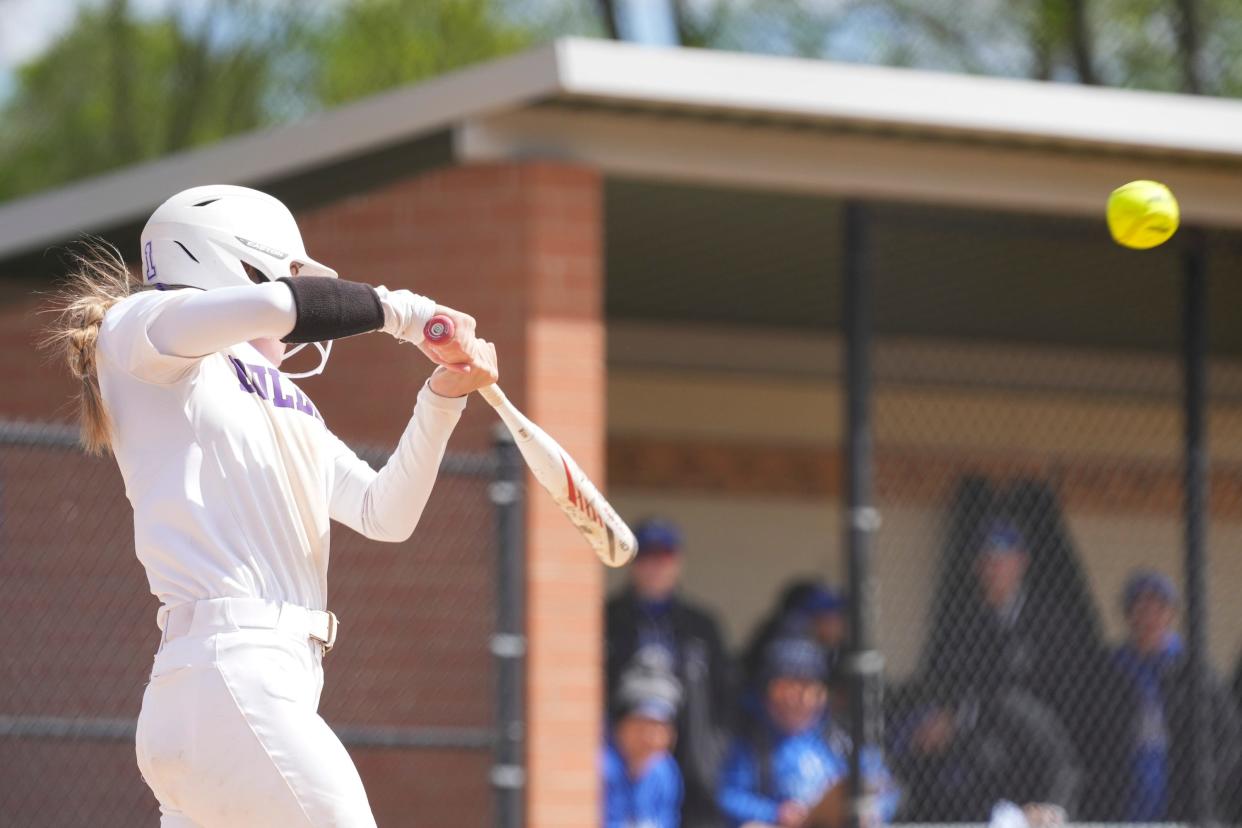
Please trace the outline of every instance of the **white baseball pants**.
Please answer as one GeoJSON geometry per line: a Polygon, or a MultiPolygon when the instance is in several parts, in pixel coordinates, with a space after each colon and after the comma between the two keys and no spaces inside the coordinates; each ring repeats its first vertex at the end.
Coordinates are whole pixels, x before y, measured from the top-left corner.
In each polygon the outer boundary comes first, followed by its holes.
{"type": "Polygon", "coordinates": [[[322,646],[308,637],[306,610],[292,605],[270,605],[270,613],[253,611],[264,602],[247,599],[214,599],[195,603],[179,635],[165,625],[163,642],[156,656],[137,725],[136,750],[140,771],[160,804],[162,828],[292,828],[296,826],[374,828],[375,824],[359,775],[341,742],[316,711],[323,685],[322,646]],[[266,626],[249,626],[257,620],[266,626]]]}

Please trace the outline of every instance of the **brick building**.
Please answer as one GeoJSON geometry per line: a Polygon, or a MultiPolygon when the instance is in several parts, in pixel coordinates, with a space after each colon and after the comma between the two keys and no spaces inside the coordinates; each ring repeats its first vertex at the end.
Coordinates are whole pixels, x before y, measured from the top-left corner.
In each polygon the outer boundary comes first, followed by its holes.
{"type": "MultiPolygon", "coordinates": [[[[1230,270],[1242,262],[1242,105],[1233,102],[571,40],[344,107],[295,125],[231,140],[0,206],[0,418],[63,421],[70,383],[33,353],[39,298],[57,264],[44,250],[90,231],[114,240],[129,254],[146,214],[172,191],[217,181],[261,187],[286,200],[298,215],[310,254],[351,278],[413,289],[472,313],[499,348],[506,391],[607,486],[622,514],[671,513],[688,528],[688,591],[719,609],[732,642],[740,643],[781,582],[796,572],[839,572],[839,300],[842,203],[852,198],[872,207],[879,332],[876,391],[877,493],[887,521],[880,536],[881,642],[897,675],[916,666],[945,497],[963,475],[1048,480],[1058,490],[1110,631],[1118,628],[1110,602],[1131,565],[1177,566],[1179,514],[1176,254],[1172,248],[1140,257],[1111,247],[1097,218],[1108,190],[1134,177],[1164,180],[1180,195],[1186,221],[1207,227],[1212,254],[1213,550],[1242,543],[1242,284],[1230,270]]],[[[446,502],[402,551],[353,542],[334,564],[334,606],[344,619],[343,654],[330,661],[325,716],[395,724],[420,715],[408,699],[450,696],[460,704],[435,708],[432,726],[488,719],[491,681],[482,646],[467,658],[402,651],[409,608],[418,637],[487,639],[489,547],[481,535],[443,553],[419,545],[487,517],[446,502]],[[352,656],[349,611],[389,603],[352,656]],[[332,682],[352,673],[357,696],[332,696],[332,682]],[[438,600],[470,611],[417,612],[438,600]]],[[[600,608],[608,577],[548,500],[532,496],[527,512],[527,814],[534,827],[593,825],[597,806],[595,756],[600,734],[600,608]]],[[[71,498],[76,476],[48,457],[16,480],[11,463],[2,482],[6,516],[40,515],[37,532],[6,540],[8,599],[22,607],[23,654],[5,668],[50,684],[95,685],[111,670],[139,689],[154,606],[136,606],[120,619],[107,605],[118,590],[143,591],[139,571],[94,590],[78,586],[73,562],[47,555],[81,539],[45,534],[81,518],[71,498]],[[87,673],[44,621],[71,583],[73,604],[139,654],[120,666],[96,657],[87,673]],[[23,504],[22,487],[56,495],[23,504]]],[[[481,825],[487,818],[487,752],[362,750],[356,755],[382,825],[481,825]]],[[[334,431],[353,443],[392,444],[426,367],[383,337],[342,342],[325,374],[305,385],[334,431]]],[[[60,796],[105,803],[119,786],[65,787],[70,766],[113,767],[135,794],[114,812],[146,808],[124,745],[24,742],[12,727],[0,745],[0,767],[44,768],[33,814],[60,796]]],[[[137,696],[44,698],[29,683],[0,715],[133,716],[137,696]]],[[[1213,570],[1212,654],[1224,669],[1242,643],[1242,616],[1226,599],[1242,586],[1242,567],[1213,570]]],[[[454,437],[454,450],[486,450],[492,418],[476,401],[454,437]]],[[[116,481],[90,508],[125,517],[116,481]]],[[[126,566],[123,531],[116,531],[117,566],[126,566]]]]}

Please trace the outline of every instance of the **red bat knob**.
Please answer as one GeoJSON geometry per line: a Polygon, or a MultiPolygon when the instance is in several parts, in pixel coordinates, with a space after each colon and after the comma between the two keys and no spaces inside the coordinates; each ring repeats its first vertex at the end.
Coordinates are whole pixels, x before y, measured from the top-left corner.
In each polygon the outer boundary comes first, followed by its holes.
{"type": "Polygon", "coordinates": [[[434,344],[439,344],[451,340],[455,332],[455,327],[452,319],[443,315],[434,315],[426,324],[424,328],[425,339],[434,344]]]}

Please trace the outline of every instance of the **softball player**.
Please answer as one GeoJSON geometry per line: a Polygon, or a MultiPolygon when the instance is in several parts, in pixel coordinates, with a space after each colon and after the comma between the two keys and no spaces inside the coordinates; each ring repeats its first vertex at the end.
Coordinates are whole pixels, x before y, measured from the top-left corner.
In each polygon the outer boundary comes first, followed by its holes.
{"type": "Polygon", "coordinates": [[[139,768],[160,803],[163,828],[235,826],[374,826],[359,775],[342,745],[316,711],[323,682],[321,659],[336,642],[336,617],[326,610],[330,517],[371,538],[398,542],[410,537],[430,494],[446,445],[470,392],[497,379],[495,347],[474,337],[474,320],[421,296],[337,279],[334,271],[307,256],[294,218],[282,203],[262,193],[235,186],[208,186],[179,192],[155,211],[141,236],[144,289],[135,291],[116,253],[82,260],[53,333],[81,386],[84,443],[93,450],[112,449],[134,511],[136,551],[161,606],[157,616],[161,641],[139,715],[136,745],[139,768]],[[321,371],[333,339],[378,330],[418,345],[438,366],[422,390],[394,455],[377,474],[330,432],[310,398],[279,368],[287,343],[321,343],[321,371]],[[434,313],[446,313],[456,321],[456,339],[439,347],[423,342],[422,327],[434,313]]]}

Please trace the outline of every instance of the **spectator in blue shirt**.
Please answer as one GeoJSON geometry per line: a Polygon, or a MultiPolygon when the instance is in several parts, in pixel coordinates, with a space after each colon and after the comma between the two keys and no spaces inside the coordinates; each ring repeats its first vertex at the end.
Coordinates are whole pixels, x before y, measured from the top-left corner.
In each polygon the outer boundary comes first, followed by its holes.
{"type": "MultiPolygon", "coordinates": [[[[734,743],[725,760],[718,788],[718,805],[734,827],[754,823],[782,826],[804,826],[812,810],[836,784],[844,780],[848,770],[846,755],[834,749],[828,734],[834,732],[828,714],[828,672],[824,650],[810,638],[786,638],[773,641],[766,650],[764,707],[762,717],[751,726],[747,735],[734,743]]],[[[878,775],[883,770],[877,755],[864,763],[872,766],[878,775]]],[[[887,816],[891,816],[892,797],[888,797],[887,816]]]]}
{"type": "Polygon", "coordinates": [[[760,624],[745,649],[740,661],[744,685],[742,689],[741,712],[745,718],[752,719],[762,714],[764,690],[764,659],[767,648],[775,639],[807,636],[818,642],[824,651],[829,670],[834,669],[847,637],[847,602],[842,593],[817,579],[799,579],[789,583],[783,590],[772,610],[760,624]]]}
{"type": "Polygon", "coordinates": [[[1119,668],[1129,678],[1137,703],[1136,720],[1131,730],[1130,763],[1132,786],[1127,819],[1148,822],[1162,821],[1167,817],[1169,786],[1169,728],[1162,689],[1163,674],[1182,656],[1181,639],[1174,630],[1176,591],[1170,579],[1155,572],[1141,571],[1131,576],[1125,588],[1122,603],[1129,631],[1128,640],[1116,650],[1115,657],[1119,668]]]}
{"type": "Polygon", "coordinates": [[[606,653],[605,664],[609,706],[614,708],[622,674],[635,663],[663,659],[681,684],[683,695],[678,711],[675,757],[686,782],[682,818],[687,828],[719,828],[720,822],[714,803],[714,788],[732,714],[737,701],[733,688],[731,665],[719,627],[711,613],[686,599],[681,590],[683,535],[675,523],[660,519],[649,519],[636,526],[637,556],[628,568],[628,585],[608,601],[605,612],[606,653]]]}
{"type": "Polygon", "coordinates": [[[675,723],[681,692],[677,679],[670,673],[638,663],[623,675],[617,693],[617,714],[603,758],[605,828],[678,828],[681,824],[683,789],[682,775],[671,753],[676,737],[675,723]]]}
{"type": "Polygon", "coordinates": [[[1115,664],[1128,682],[1131,704],[1118,707],[1133,716],[1128,729],[1130,783],[1123,800],[1127,804],[1123,819],[1142,822],[1191,821],[1196,813],[1193,804],[1192,756],[1193,710],[1206,702],[1211,720],[1216,781],[1215,804],[1218,816],[1229,817],[1230,798],[1238,787],[1240,734],[1238,718],[1218,677],[1211,672],[1203,678],[1208,690],[1207,699],[1193,699],[1188,690],[1190,665],[1175,627],[1178,593],[1172,581],[1166,575],[1142,569],[1130,576],[1121,599],[1128,630],[1127,640],[1114,651],[1115,664]]]}

